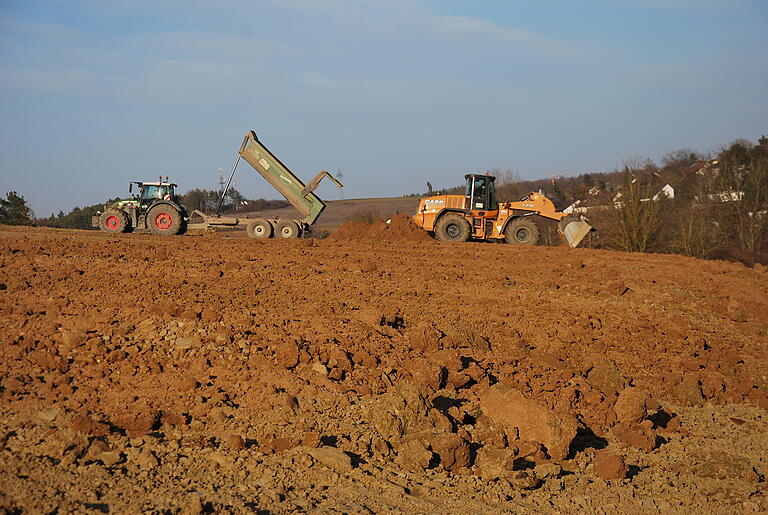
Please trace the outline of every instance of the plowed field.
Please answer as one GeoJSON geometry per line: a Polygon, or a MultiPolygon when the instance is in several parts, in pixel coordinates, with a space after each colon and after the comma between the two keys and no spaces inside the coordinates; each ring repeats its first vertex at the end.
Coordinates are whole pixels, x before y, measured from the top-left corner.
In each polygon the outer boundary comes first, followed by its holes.
{"type": "Polygon", "coordinates": [[[518,512],[565,511],[730,513],[768,510],[768,269],[684,258],[553,247],[524,248],[490,243],[441,244],[396,217],[390,226],[343,226],[327,240],[255,240],[209,235],[168,236],[0,227],[0,506],[13,513],[128,512],[177,513],[233,512],[518,512]]]}

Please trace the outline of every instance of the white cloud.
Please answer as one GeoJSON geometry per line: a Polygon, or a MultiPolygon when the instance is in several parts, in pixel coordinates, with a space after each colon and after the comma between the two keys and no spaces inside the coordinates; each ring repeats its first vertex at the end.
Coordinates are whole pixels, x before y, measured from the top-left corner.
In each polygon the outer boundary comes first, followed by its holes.
{"type": "MultiPolygon", "coordinates": [[[[614,3],[633,6],[635,7],[669,11],[704,12],[749,12],[751,8],[746,0],[606,0],[610,3],[614,3]]],[[[759,3],[764,0],[758,0],[759,3]]]]}

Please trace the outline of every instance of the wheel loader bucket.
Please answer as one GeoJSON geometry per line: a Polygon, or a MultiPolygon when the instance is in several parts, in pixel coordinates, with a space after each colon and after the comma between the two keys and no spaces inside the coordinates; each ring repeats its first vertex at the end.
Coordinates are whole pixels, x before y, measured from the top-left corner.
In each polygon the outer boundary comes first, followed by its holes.
{"type": "Polygon", "coordinates": [[[588,222],[583,219],[578,219],[571,217],[566,217],[559,222],[558,229],[571,248],[576,248],[579,244],[589,232],[593,230],[592,226],[588,222]]]}

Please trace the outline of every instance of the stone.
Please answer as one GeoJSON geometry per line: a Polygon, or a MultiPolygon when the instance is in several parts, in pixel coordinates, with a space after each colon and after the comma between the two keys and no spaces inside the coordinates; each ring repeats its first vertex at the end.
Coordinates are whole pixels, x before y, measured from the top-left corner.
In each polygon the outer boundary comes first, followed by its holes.
{"type": "Polygon", "coordinates": [[[229,449],[234,450],[240,450],[244,448],[244,440],[241,435],[234,434],[228,436],[226,440],[226,445],[229,449]]]}
{"type": "Polygon", "coordinates": [[[589,383],[607,395],[616,394],[623,390],[626,385],[626,379],[614,364],[610,362],[605,362],[594,367],[590,370],[587,376],[589,383]]]}
{"type": "Polygon", "coordinates": [[[159,461],[152,451],[144,450],[138,450],[132,453],[130,457],[131,462],[140,468],[146,470],[154,468],[159,465],[159,461]]]}
{"type": "Polygon", "coordinates": [[[500,478],[504,478],[509,476],[513,469],[516,453],[511,449],[501,449],[490,445],[486,445],[477,451],[476,461],[476,465],[480,475],[484,480],[489,481],[500,478]]]}
{"type": "Polygon", "coordinates": [[[645,452],[649,452],[656,447],[656,434],[650,426],[646,425],[636,425],[632,426],[617,426],[613,431],[615,436],[625,445],[636,447],[645,452]]]}
{"type": "Polygon", "coordinates": [[[304,446],[314,448],[318,448],[322,446],[322,442],[321,437],[319,432],[315,431],[308,431],[303,434],[301,441],[301,445],[304,446]]]}
{"type": "Polygon", "coordinates": [[[454,472],[468,465],[470,460],[470,449],[468,443],[458,435],[454,433],[445,433],[432,438],[431,443],[432,451],[438,455],[440,459],[440,465],[447,470],[454,472]]]}
{"type": "Polygon", "coordinates": [[[560,465],[553,463],[543,463],[535,466],[534,471],[537,477],[541,479],[552,478],[557,478],[562,472],[562,468],[560,465]]]}
{"type": "Polygon", "coordinates": [[[428,389],[433,392],[438,390],[442,385],[445,373],[443,367],[429,359],[425,358],[415,358],[407,361],[404,365],[405,370],[409,373],[413,382],[428,389]]]}
{"type": "Polygon", "coordinates": [[[430,407],[426,390],[412,383],[402,382],[397,384],[393,391],[379,397],[377,401],[370,406],[369,418],[380,434],[386,438],[390,438],[396,441],[402,437],[409,434],[427,432],[434,432],[441,422],[437,416],[430,416],[430,407]]]}
{"type": "Polygon", "coordinates": [[[606,451],[598,453],[593,465],[593,470],[596,475],[607,481],[624,479],[628,472],[628,467],[622,457],[606,451]]]}
{"type": "Polygon", "coordinates": [[[429,468],[433,455],[418,438],[414,438],[407,440],[398,447],[395,462],[405,469],[414,472],[422,472],[429,468]]]}
{"type": "Polygon", "coordinates": [[[109,429],[105,424],[95,421],[86,413],[81,413],[72,418],[69,425],[70,428],[78,432],[94,436],[105,436],[109,433],[109,429]]]}
{"type": "Polygon", "coordinates": [[[182,392],[188,392],[193,390],[197,387],[199,383],[192,377],[187,377],[178,385],[178,390],[182,392]]]}
{"type": "Polygon", "coordinates": [[[578,422],[572,414],[556,412],[526,397],[519,391],[500,385],[495,385],[485,392],[479,401],[484,414],[498,425],[505,426],[516,429],[521,439],[541,443],[546,447],[547,454],[554,460],[563,460],[569,453],[571,443],[577,434],[578,422]]]}
{"type": "Polygon", "coordinates": [[[286,437],[277,437],[272,440],[269,444],[269,446],[273,452],[277,453],[281,453],[293,448],[299,444],[295,439],[286,437]]]}
{"type": "Polygon", "coordinates": [[[424,351],[436,351],[439,347],[439,340],[441,336],[441,332],[431,323],[420,323],[409,329],[407,335],[412,348],[424,351]]]}
{"type": "Polygon", "coordinates": [[[202,500],[201,495],[197,493],[191,493],[187,498],[181,507],[181,515],[198,515],[204,512],[204,504],[202,500]]]}
{"type": "Polygon", "coordinates": [[[55,409],[49,409],[45,410],[41,410],[35,413],[35,417],[41,422],[47,424],[51,424],[59,415],[59,411],[55,409]]]}
{"type": "Polygon", "coordinates": [[[530,470],[526,471],[521,470],[513,472],[508,479],[513,487],[521,489],[533,489],[539,486],[540,482],[536,476],[535,472],[530,470]]]}
{"type": "Polygon", "coordinates": [[[704,397],[700,386],[695,376],[684,377],[683,382],[681,382],[672,389],[672,394],[676,401],[686,406],[699,406],[703,405],[704,397]]]}
{"type": "Polygon", "coordinates": [[[292,341],[287,341],[285,342],[281,342],[277,347],[275,354],[278,365],[279,365],[287,369],[293,369],[299,362],[299,356],[300,350],[297,344],[292,341]]]}
{"type": "Polygon", "coordinates": [[[326,375],[328,374],[328,370],[325,365],[319,362],[315,362],[312,366],[312,370],[317,373],[325,376],[326,375]]]}
{"type": "Polygon", "coordinates": [[[629,424],[629,425],[638,423],[646,417],[648,398],[648,394],[644,391],[634,387],[628,387],[621,391],[613,408],[619,423],[629,424]]]}
{"type": "Polygon", "coordinates": [[[200,347],[200,339],[195,336],[184,336],[176,339],[174,345],[176,349],[182,350],[186,350],[195,347],[200,347]]]}
{"type": "Polygon", "coordinates": [[[338,448],[330,447],[322,447],[320,448],[312,449],[307,452],[319,463],[338,472],[342,472],[343,473],[351,471],[353,467],[350,456],[338,448]]]}
{"type": "Polygon", "coordinates": [[[111,451],[107,451],[101,452],[98,456],[98,458],[105,466],[110,467],[116,465],[122,461],[122,456],[120,452],[116,450],[111,451]]]}

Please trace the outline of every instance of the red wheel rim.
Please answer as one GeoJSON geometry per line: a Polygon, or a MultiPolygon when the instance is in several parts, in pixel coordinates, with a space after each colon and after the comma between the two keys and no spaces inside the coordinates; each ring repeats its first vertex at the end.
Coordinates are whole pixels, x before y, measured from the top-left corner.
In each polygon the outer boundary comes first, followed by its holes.
{"type": "Polygon", "coordinates": [[[118,228],[119,224],[119,220],[117,216],[111,215],[113,216],[108,216],[106,220],[106,226],[110,229],[114,229],[118,228]]]}
{"type": "Polygon", "coordinates": [[[160,230],[168,230],[172,225],[172,219],[171,215],[165,212],[162,212],[157,215],[154,221],[155,227],[160,230]]]}

